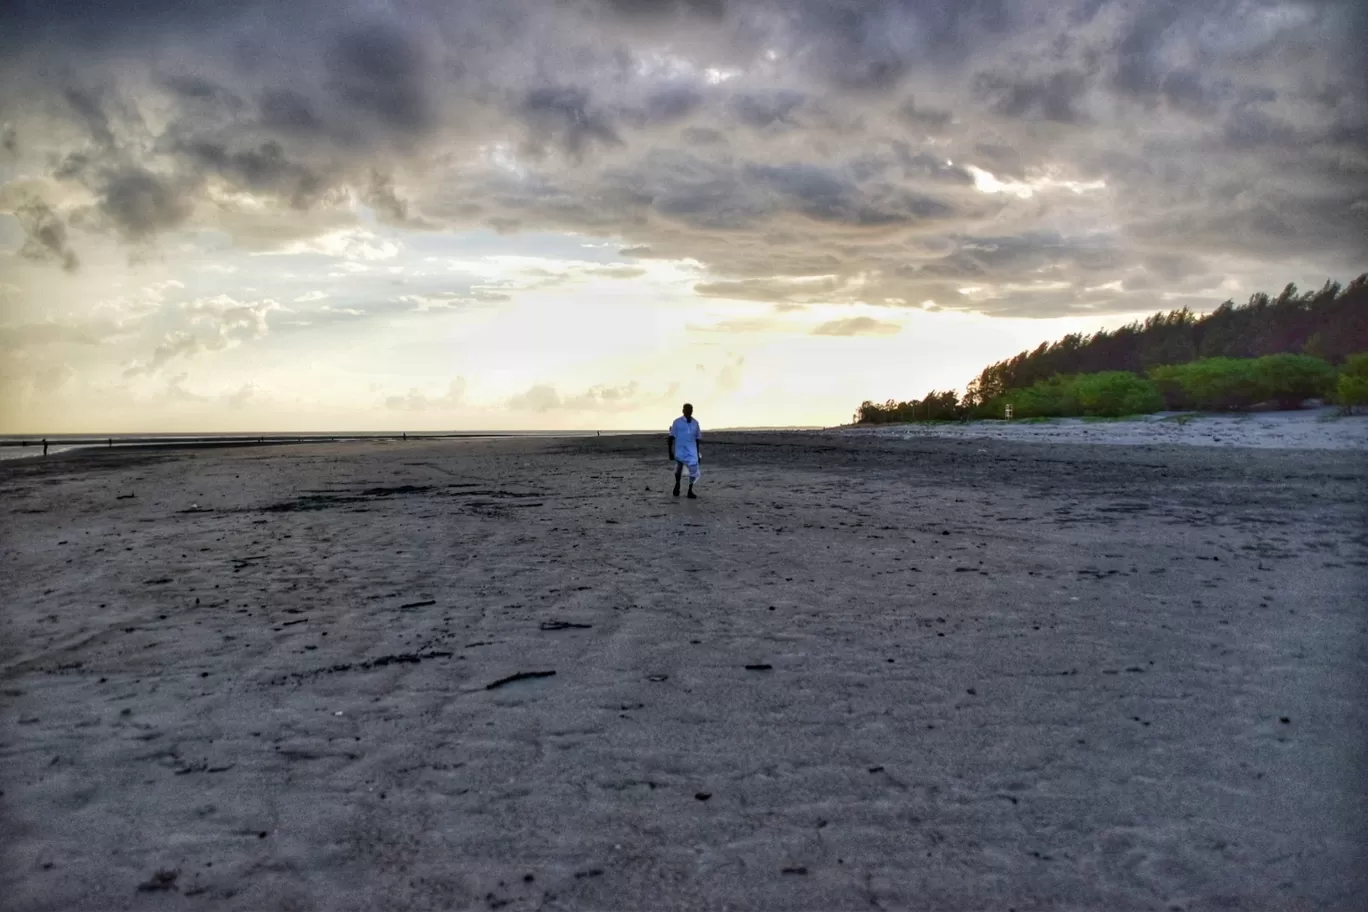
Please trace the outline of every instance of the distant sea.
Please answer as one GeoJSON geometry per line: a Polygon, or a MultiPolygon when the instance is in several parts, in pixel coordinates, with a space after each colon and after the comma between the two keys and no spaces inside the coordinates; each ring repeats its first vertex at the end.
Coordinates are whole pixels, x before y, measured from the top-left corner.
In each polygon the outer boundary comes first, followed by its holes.
{"type": "MultiPolygon", "coordinates": [[[[46,434],[49,455],[80,449],[96,448],[173,447],[218,447],[230,445],[273,444],[378,439],[404,439],[401,432],[377,432],[253,433],[197,434],[148,433],[142,434],[46,434]]],[[[406,434],[409,440],[434,439],[523,437],[566,438],[652,434],[664,434],[663,429],[653,430],[592,430],[450,431],[419,432],[406,434]]],[[[42,456],[44,436],[20,435],[0,435],[0,460],[42,456]]],[[[717,431],[783,431],[816,430],[821,428],[793,426],[789,427],[744,427],[722,428],[717,431]]]]}
{"type": "MultiPolygon", "coordinates": [[[[168,433],[126,434],[51,434],[46,436],[14,435],[0,435],[0,460],[40,456],[43,452],[43,439],[47,441],[49,455],[80,449],[98,448],[215,447],[234,445],[301,443],[372,439],[404,439],[401,432],[317,432],[313,433],[278,433],[172,434],[168,433]]],[[[651,433],[646,431],[609,431],[580,430],[576,431],[472,431],[420,432],[407,434],[408,440],[468,438],[531,437],[562,438],[625,435],[651,433]]]]}

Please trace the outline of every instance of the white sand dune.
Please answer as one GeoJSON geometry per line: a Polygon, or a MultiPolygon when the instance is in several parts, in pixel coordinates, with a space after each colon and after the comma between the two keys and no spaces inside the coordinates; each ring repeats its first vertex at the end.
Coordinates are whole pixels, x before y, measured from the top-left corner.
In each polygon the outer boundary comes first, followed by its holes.
{"type": "Polygon", "coordinates": [[[1342,416],[1335,407],[1282,412],[1257,412],[1233,415],[1168,412],[1119,420],[1095,420],[1066,418],[1043,421],[1017,420],[993,420],[958,423],[920,423],[839,429],[827,432],[897,438],[942,437],[954,439],[992,439],[1008,441],[1101,444],[1136,446],[1171,445],[1296,449],[1368,450],[1368,414],[1342,416]]]}
{"type": "Polygon", "coordinates": [[[1007,445],[990,441],[891,441],[815,434],[725,436],[707,443],[703,500],[671,499],[660,439],[355,444],[150,454],[90,453],[0,466],[5,515],[0,652],[0,894],[5,910],[752,909],[1361,909],[1368,907],[1365,668],[1365,465],[1351,453],[1007,445]]]}

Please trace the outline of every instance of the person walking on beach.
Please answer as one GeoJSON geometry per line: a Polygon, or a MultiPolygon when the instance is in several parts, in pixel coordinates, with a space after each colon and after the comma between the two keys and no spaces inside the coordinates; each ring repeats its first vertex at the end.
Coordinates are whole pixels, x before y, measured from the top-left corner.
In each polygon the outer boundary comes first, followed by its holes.
{"type": "Polygon", "coordinates": [[[688,499],[698,499],[693,489],[701,474],[699,465],[700,457],[699,442],[701,438],[701,429],[697,421],[692,417],[693,409],[692,404],[684,403],[682,410],[682,416],[675,419],[669,430],[669,458],[676,463],[675,480],[673,496],[679,497],[682,471],[687,467],[689,475],[688,499]]]}

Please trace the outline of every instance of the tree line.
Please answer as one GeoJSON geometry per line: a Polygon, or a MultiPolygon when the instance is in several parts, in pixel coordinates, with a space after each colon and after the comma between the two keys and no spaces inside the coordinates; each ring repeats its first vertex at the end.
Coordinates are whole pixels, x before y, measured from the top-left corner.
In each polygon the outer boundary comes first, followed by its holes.
{"type": "Polygon", "coordinates": [[[1005,404],[1013,404],[1016,416],[1139,414],[1164,409],[1241,409],[1269,400],[1290,408],[1309,398],[1327,397],[1349,406],[1368,404],[1359,384],[1368,384],[1368,357],[1350,357],[1368,351],[1368,272],[1345,286],[1329,281],[1320,290],[1301,293],[1290,283],[1276,299],[1258,292],[1243,306],[1229,301],[1202,317],[1186,309],[1158,313],[1115,330],[1102,330],[1091,335],[1074,333],[984,368],[960,397],[956,391],[934,391],[921,399],[862,404],[854,417],[859,424],[1002,416],[1005,404]]]}

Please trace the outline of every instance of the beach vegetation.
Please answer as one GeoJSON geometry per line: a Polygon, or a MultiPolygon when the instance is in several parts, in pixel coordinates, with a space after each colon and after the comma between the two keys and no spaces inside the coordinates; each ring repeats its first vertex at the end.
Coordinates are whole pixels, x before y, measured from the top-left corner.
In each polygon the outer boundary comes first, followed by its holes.
{"type": "Polygon", "coordinates": [[[1308,399],[1328,397],[1335,386],[1336,374],[1334,367],[1321,358],[1304,354],[1284,353],[1255,358],[1251,365],[1261,401],[1274,401],[1281,409],[1297,409],[1308,399]]]}
{"type": "Polygon", "coordinates": [[[970,408],[990,401],[1011,390],[1028,388],[1053,376],[1123,371],[1145,376],[1151,369],[1213,358],[1248,359],[1280,354],[1309,355],[1336,366],[1354,353],[1368,351],[1368,275],[1364,273],[1345,286],[1333,281],[1316,290],[1302,292],[1289,283],[1276,298],[1259,292],[1240,306],[1229,300],[1204,316],[1185,309],[1159,313],[1116,329],[1087,334],[1070,334],[986,367],[967,386],[963,399],[970,408]]]}
{"type": "Polygon", "coordinates": [[[1258,388],[1254,375],[1251,359],[1227,358],[1209,358],[1178,365],[1166,365],[1153,368],[1148,373],[1160,390],[1167,408],[1174,410],[1220,411],[1246,408],[1259,401],[1258,388]]]}
{"type": "Polygon", "coordinates": [[[1154,412],[1163,408],[1163,398],[1154,382],[1131,373],[1121,371],[1071,376],[1057,375],[1020,390],[1012,390],[990,401],[974,407],[971,414],[979,418],[1005,417],[1007,404],[1012,406],[1013,417],[1022,419],[1072,417],[1104,418],[1111,419],[1154,412]]]}
{"type": "Polygon", "coordinates": [[[1328,396],[1333,389],[1336,373],[1334,368],[1324,360],[1308,355],[1281,354],[1255,358],[1207,358],[1179,365],[1168,365],[1151,368],[1148,376],[1158,385],[1167,408],[1177,410],[1224,411],[1245,410],[1263,403],[1272,403],[1283,409],[1298,409],[1306,400],[1328,396]]]}
{"type": "Polygon", "coordinates": [[[1368,407],[1368,352],[1350,355],[1336,377],[1335,400],[1344,412],[1351,413],[1356,409],[1368,407]]]}
{"type": "Polygon", "coordinates": [[[1368,406],[1368,368],[1356,353],[1368,352],[1368,273],[1364,273],[1345,286],[1331,280],[1318,290],[1303,292],[1290,283],[1276,298],[1259,292],[1241,306],[1229,300],[1204,316],[1185,309],[1159,313],[1119,328],[1090,334],[1074,333],[986,367],[967,386],[962,397],[954,391],[933,391],[921,400],[864,402],[853,419],[858,424],[1006,417],[1006,406],[1011,404],[1014,418],[1083,416],[1116,417],[1170,410],[1243,411],[1263,404],[1296,409],[1309,399],[1331,399],[1347,410],[1368,406]]]}
{"type": "Polygon", "coordinates": [[[858,409],[853,419],[856,424],[873,424],[906,423],[916,421],[945,421],[956,420],[963,414],[956,391],[933,391],[921,398],[901,402],[891,399],[882,404],[865,401],[858,409]]]}

